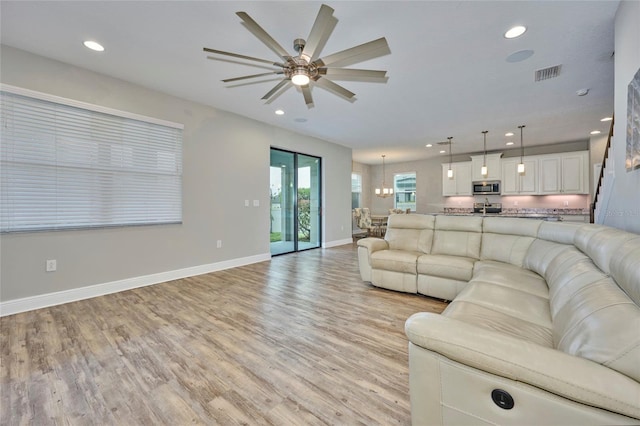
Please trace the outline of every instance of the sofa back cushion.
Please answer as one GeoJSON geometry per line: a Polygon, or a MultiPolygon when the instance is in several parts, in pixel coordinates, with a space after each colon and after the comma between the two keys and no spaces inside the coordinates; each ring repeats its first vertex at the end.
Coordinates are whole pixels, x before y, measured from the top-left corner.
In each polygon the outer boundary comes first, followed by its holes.
{"type": "Polygon", "coordinates": [[[616,284],[611,278],[605,278],[581,287],[556,314],[553,323],[553,337],[555,346],[560,350],[573,355],[589,359],[609,367],[640,382],[640,309],[616,284]]]}
{"type": "Polygon", "coordinates": [[[481,260],[493,260],[511,264],[521,267],[528,249],[537,236],[539,228],[542,222],[537,220],[497,217],[485,217],[483,223],[482,246],[480,256],[481,260]]]}
{"type": "Polygon", "coordinates": [[[612,277],[625,293],[633,300],[635,304],[640,306],[640,236],[636,236],[635,238],[628,240],[620,246],[610,261],[610,272],[612,277]]]}
{"type": "Polygon", "coordinates": [[[572,245],[558,243],[541,239],[535,239],[529,247],[524,258],[522,267],[535,272],[545,278],[549,264],[561,253],[570,249],[576,250],[572,245]]]}
{"type": "Polygon", "coordinates": [[[458,256],[478,259],[480,254],[480,248],[482,232],[482,217],[470,216],[448,216],[440,215],[435,217],[435,227],[433,243],[431,253],[434,254],[458,256]]]}
{"type": "Polygon", "coordinates": [[[609,265],[614,253],[618,253],[618,248],[626,241],[637,237],[637,235],[613,228],[595,225],[596,226],[582,226],[577,232],[575,238],[575,245],[583,252],[588,255],[599,268],[606,273],[610,273],[609,265]]]}
{"type": "Polygon", "coordinates": [[[427,254],[430,253],[433,238],[434,220],[435,216],[429,215],[412,214],[408,215],[394,215],[388,217],[387,229],[385,237],[390,249],[395,250],[402,250],[422,252],[427,254]]]}
{"type": "Polygon", "coordinates": [[[537,238],[563,244],[568,244],[573,245],[576,232],[579,228],[584,226],[584,223],[572,222],[553,222],[545,221],[540,224],[538,231],[537,238]]]}
{"type": "Polygon", "coordinates": [[[549,287],[549,300],[553,326],[553,339],[554,347],[569,354],[582,357],[607,366],[636,380],[640,380],[640,319],[640,309],[611,278],[597,267],[590,258],[575,247],[571,247],[557,251],[557,247],[549,246],[550,242],[539,240],[534,243],[527,257],[527,261],[532,263],[536,256],[531,253],[537,251],[541,243],[546,245],[554,256],[547,264],[544,276],[549,287]]]}

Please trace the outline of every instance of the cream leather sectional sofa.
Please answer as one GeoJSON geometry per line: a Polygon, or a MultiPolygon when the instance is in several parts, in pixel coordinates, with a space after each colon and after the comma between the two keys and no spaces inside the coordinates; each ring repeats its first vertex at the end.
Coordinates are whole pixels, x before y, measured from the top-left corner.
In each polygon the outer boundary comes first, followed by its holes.
{"type": "Polygon", "coordinates": [[[361,278],[379,287],[452,300],[442,314],[416,313],[406,321],[405,331],[409,339],[410,394],[413,425],[460,424],[567,425],[640,424],[640,236],[600,225],[547,222],[529,219],[464,216],[391,215],[385,239],[368,238],[357,241],[361,278]]]}

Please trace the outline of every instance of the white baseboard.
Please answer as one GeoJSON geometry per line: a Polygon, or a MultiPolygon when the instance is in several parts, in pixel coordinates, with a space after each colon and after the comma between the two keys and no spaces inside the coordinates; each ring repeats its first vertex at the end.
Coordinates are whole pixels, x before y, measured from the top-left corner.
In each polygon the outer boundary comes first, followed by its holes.
{"type": "Polygon", "coordinates": [[[260,262],[272,259],[270,253],[263,254],[203,265],[131,278],[62,291],[18,299],[0,302],[0,317],[28,311],[67,303],[146,286],[183,278],[204,274],[260,262]]]}
{"type": "Polygon", "coordinates": [[[348,238],[350,239],[337,240],[328,242],[324,242],[322,246],[324,248],[329,248],[353,243],[353,238],[348,238]]]}

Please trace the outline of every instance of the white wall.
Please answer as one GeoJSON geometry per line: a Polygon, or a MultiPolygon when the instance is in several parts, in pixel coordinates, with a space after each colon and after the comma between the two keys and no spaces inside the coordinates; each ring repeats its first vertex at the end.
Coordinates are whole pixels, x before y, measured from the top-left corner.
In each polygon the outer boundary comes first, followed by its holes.
{"type": "Polygon", "coordinates": [[[640,234],[640,168],[630,172],[625,171],[627,118],[627,94],[628,86],[636,72],[640,69],[640,1],[622,1],[616,13],[615,28],[615,116],[614,133],[610,155],[614,160],[614,173],[615,179],[609,203],[606,207],[604,224],[640,234]]]}
{"type": "Polygon", "coordinates": [[[351,238],[350,188],[351,150],[342,146],[291,132],[233,114],[184,100],[123,81],[2,45],[0,77],[2,83],[184,124],[183,161],[183,224],[90,230],[3,234],[0,238],[0,302],[7,301],[171,271],[244,259],[269,258],[269,148],[273,146],[321,157],[323,168],[323,244],[330,245],[349,242],[351,238]],[[45,259],[57,259],[58,272],[45,273],[45,259]],[[216,240],[223,240],[223,248],[216,249],[216,240]],[[259,200],[260,207],[252,207],[252,200],[259,200]],[[244,206],[244,199],[251,200],[249,208],[244,206]]]}

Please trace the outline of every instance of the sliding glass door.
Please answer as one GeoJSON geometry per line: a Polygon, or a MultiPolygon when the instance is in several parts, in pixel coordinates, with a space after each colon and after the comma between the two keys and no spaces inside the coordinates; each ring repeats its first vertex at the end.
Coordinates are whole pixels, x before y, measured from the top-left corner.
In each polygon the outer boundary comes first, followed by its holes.
{"type": "Polygon", "coordinates": [[[320,182],[321,160],[317,157],[271,148],[270,164],[270,188],[271,192],[270,227],[271,254],[276,255],[320,247],[321,241],[321,197],[320,182]]]}

